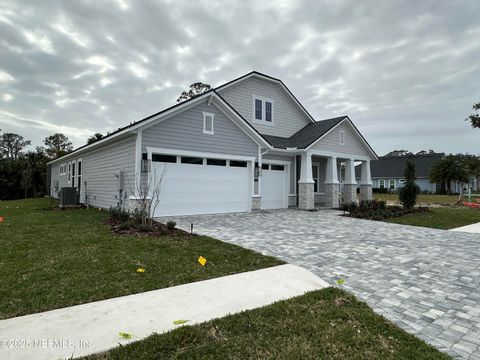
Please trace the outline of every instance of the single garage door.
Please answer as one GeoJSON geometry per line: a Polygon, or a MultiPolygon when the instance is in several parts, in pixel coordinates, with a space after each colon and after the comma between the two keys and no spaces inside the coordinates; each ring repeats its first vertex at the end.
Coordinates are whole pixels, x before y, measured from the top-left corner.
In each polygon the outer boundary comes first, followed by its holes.
{"type": "Polygon", "coordinates": [[[288,208],[288,189],[287,168],[285,165],[271,164],[263,164],[262,169],[262,186],[261,190],[262,194],[262,208],[267,209],[288,208]]]}
{"type": "Polygon", "coordinates": [[[159,204],[153,212],[155,217],[165,216],[203,214],[234,212],[243,212],[251,210],[251,162],[212,158],[152,154],[152,176],[159,178],[163,173],[162,187],[159,204]]]}

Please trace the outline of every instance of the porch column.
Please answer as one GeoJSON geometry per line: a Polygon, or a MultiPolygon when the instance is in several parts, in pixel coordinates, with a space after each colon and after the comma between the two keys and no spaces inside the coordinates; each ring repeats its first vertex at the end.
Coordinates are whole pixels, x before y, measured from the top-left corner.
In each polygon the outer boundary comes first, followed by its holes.
{"type": "Polygon", "coordinates": [[[344,191],[344,202],[348,204],[352,203],[357,201],[356,192],[356,187],[355,170],[354,159],[347,159],[346,162],[345,176],[344,191]]]}
{"type": "Polygon", "coordinates": [[[314,181],[312,175],[312,155],[307,152],[303,152],[301,155],[301,166],[300,170],[301,174],[298,182],[299,186],[298,188],[299,206],[300,209],[309,210],[314,208],[314,181]]]}
{"type": "Polygon", "coordinates": [[[360,195],[360,199],[363,200],[370,200],[373,198],[372,191],[371,170],[370,172],[370,161],[368,160],[364,160],[366,161],[362,161],[361,174],[360,195]]]}
{"type": "Polygon", "coordinates": [[[337,158],[332,156],[327,158],[326,170],[325,187],[325,207],[335,208],[339,206],[339,184],[338,177],[337,158]]]}

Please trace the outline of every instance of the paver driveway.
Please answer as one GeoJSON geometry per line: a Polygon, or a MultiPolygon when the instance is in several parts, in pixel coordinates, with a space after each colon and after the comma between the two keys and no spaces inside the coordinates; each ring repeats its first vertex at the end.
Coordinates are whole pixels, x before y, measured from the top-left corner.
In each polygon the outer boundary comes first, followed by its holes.
{"type": "Polygon", "coordinates": [[[453,356],[480,360],[480,235],[423,228],[340,217],[341,212],[330,210],[311,212],[290,209],[262,212],[174,217],[179,227],[190,231],[190,224],[194,222],[194,231],[200,233],[283,259],[290,263],[305,267],[333,285],[339,277],[346,279],[343,286],[365,301],[375,310],[403,328],[453,356]]]}

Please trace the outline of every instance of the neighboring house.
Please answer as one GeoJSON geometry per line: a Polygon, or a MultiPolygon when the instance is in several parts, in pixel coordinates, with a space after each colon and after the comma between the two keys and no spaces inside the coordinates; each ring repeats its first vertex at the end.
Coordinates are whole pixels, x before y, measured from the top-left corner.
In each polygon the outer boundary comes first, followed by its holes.
{"type": "MultiPolygon", "coordinates": [[[[422,192],[436,193],[439,189],[440,184],[431,183],[428,176],[430,169],[434,163],[442,159],[446,155],[443,153],[430,153],[432,154],[396,156],[385,156],[371,162],[371,176],[374,189],[385,189],[394,192],[403,186],[405,181],[404,174],[407,161],[410,159],[415,162],[416,178],[416,183],[422,192]]],[[[356,172],[356,178],[360,179],[361,168],[357,165],[356,172]]]]}
{"type": "Polygon", "coordinates": [[[316,206],[337,207],[343,196],[346,201],[356,201],[356,187],[354,162],[362,161],[361,198],[371,198],[370,162],[378,157],[349,118],[345,116],[316,122],[282,81],[257,72],[252,72],[225,84],[123,128],[90,145],[86,145],[48,164],[51,182],[51,195],[57,198],[61,187],[76,187],[79,191],[81,203],[104,208],[120,206],[132,209],[138,205],[138,198],[145,183],[163,175],[160,203],[152,215],[157,216],[249,211],[253,209],[273,209],[297,206],[302,209],[312,209],[316,206]],[[342,189],[344,193],[340,193],[339,173],[345,173],[342,189]]]}

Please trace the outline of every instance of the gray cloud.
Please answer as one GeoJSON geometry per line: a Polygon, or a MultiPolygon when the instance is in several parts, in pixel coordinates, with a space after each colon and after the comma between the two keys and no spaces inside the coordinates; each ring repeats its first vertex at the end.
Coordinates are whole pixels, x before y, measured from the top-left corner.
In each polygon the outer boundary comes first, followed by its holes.
{"type": "Polygon", "coordinates": [[[228,3],[221,1],[135,1],[129,0],[92,1],[2,1],[0,6],[0,129],[20,133],[37,145],[53,131],[62,131],[79,147],[90,133],[111,131],[174,104],[178,94],[192,82],[200,80],[215,86],[252,70],[257,70],[282,79],[316,119],[348,114],[380,155],[397,147],[414,151],[430,148],[438,151],[479,153],[480,133],[463,120],[469,113],[473,103],[480,100],[480,45],[476,40],[480,34],[480,25],[476,19],[480,6],[477,1],[407,1],[383,2],[323,1],[314,3],[307,1],[256,2],[252,0],[228,3]]]}

